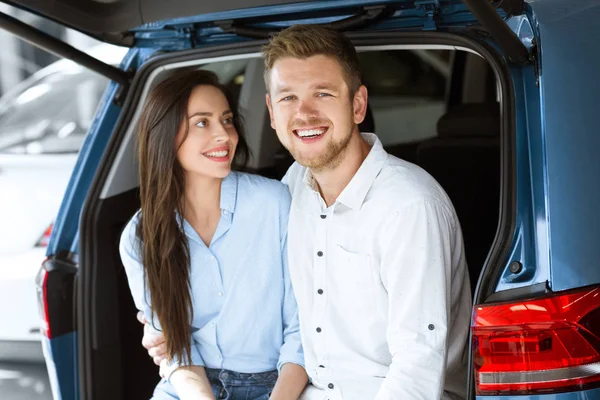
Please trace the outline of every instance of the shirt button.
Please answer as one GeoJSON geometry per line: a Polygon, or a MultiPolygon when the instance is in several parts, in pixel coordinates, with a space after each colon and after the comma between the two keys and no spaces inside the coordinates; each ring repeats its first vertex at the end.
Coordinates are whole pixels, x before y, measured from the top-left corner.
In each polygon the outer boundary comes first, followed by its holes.
{"type": "Polygon", "coordinates": [[[317,293],[320,295],[324,294],[323,293],[323,290],[322,289],[318,289],[317,293]]]}
{"type": "Polygon", "coordinates": [[[322,330],[320,327],[317,327],[316,330],[319,334],[322,330]]]}
{"type": "Polygon", "coordinates": [[[223,214],[226,215],[230,212],[227,210],[223,210],[223,214]]]}
{"type": "Polygon", "coordinates": [[[328,386],[329,389],[333,389],[334,388],[334,384],[333,383],[329,383],[328,386]]]}
{"type": "Polygon", "coordinates": [[[320,258],[321,257],[323,256],[323,252],[322,251],[318,251],[317,254],[320,258]]]}
{"type": "Polygon", "coordinates": [[[220,291],[217,293],[219,297],[222,297],[223,296],[223,292],[220,291]]]}
{"type": "Polygon", "coordinates": [[[323,215],[320,215],[321,219],[326,219],[327,216],[325,214],[321,214],[323,215]]]}

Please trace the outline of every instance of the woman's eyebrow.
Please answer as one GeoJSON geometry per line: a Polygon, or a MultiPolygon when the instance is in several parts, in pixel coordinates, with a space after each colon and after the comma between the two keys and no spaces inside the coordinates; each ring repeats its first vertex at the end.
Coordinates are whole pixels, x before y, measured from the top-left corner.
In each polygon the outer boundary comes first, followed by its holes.
{"type": "MultiPolygon", "coordinates": [[[[193,117],[198,116],[205,116],[212,117],[213,115],[213,113],[209,112],[196,112],[194,113],[187,118],[190,119],[193,117]]],[[[222,116],[224,116],[228,114],[232,114],[233,113],[232,110],[228,109],[229,110],[225,110],[222,114],[222,116]]]]}

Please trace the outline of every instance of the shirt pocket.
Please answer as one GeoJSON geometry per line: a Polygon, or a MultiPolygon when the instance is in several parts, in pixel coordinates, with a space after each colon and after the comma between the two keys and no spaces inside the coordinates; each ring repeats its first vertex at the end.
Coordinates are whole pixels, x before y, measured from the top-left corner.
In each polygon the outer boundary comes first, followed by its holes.
{"type": "Polygon", "coordinates": [[[376,303],[374,294],[373,269],[371,263],[371,256],[366,253],[357,253],[347,250],[339,244],[334,247],[334,259],[331,265],[332,273],[328,282],[334,283],[330,289],[333,301],[339,304],[346,304],[350,307],[349,312],[354,312],[371,314],[374,312],[376,303]]]}

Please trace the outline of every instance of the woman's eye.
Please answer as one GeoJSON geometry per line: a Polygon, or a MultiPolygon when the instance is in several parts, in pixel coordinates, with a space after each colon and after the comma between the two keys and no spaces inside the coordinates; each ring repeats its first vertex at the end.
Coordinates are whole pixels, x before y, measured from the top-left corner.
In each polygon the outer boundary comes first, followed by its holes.
{"type": "Polygon", "coordinates": [[[228,117],[223,120],[223,124],[228,125],[232,125],[233,123],[233,117],[228,117]]]}
{"type": "Polygon", "coordinates": [[[207,122],[206,120],[203,120],[199,121],[195,124],[197,128],[202,128],[207,126],[207,122]]]}

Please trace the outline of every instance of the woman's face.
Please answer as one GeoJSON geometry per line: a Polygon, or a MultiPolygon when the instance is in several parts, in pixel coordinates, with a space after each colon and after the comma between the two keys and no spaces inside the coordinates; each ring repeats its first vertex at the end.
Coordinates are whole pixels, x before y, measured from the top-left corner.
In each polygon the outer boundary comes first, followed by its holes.
{"type": "Polygon", "coordinates": [[[216,86],[202,85],[194,88],[191,93],[187,111],[187,121],[183,121],[176,137],[177,155],[178,160],[188,176],[201,176],[213,178],[225,178],[231,170],[231,165],[239,138],[233,123],[233,113],[223,93],[216,86]],[[186,137],[186,126],[188,131],[186,137]]]}

